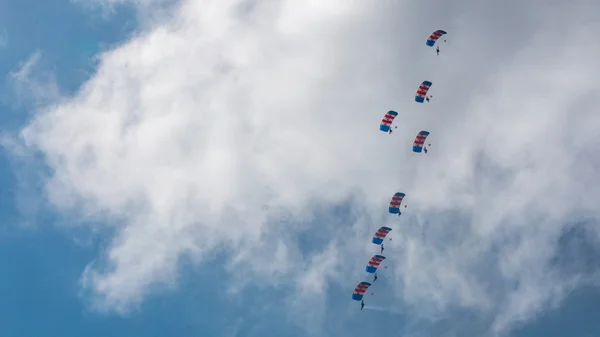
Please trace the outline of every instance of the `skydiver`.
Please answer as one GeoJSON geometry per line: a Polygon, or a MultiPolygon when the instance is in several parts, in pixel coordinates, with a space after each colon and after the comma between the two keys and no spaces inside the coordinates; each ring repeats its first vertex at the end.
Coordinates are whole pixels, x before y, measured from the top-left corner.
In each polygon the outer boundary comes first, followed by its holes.
{"type": "Polygon", "coordinates": [[[375,282],[377,279],[377,273],[374,274],[374,278],[373,282],[375,282]]]}
{"type": "Polygon", "coordinates": [[[438,45],[436,48],[436,52],[438,56],[439,54],[439,50],[440,52],[439,47],[438,45]]]}
{"type": "Polygon", "coordinates": [[[391,134],[392,133],[392,129],[390,128],[388,132],[388,134],[391,134]]]}
{"type": "Polygon", "coordinates": [[[364,300],[361,300],[361,310],[363,310],[364,306],[364,300]]]}
{"type": "Polygon", "coordinates": [[[428,96],[426,96],[426,101],[429,102],[430,102],[430,97],[428,96]]]}
{"type": "Polygon", "coordinates": [[[381,245],[381,254],[383,254],[384,249],[383,242],[381,245]]]}
{"type": "Polygon", "coordinates": [[[427,147],[424,147],[424,153],[427,154],[428,150],[427,152],[427,147]]]}

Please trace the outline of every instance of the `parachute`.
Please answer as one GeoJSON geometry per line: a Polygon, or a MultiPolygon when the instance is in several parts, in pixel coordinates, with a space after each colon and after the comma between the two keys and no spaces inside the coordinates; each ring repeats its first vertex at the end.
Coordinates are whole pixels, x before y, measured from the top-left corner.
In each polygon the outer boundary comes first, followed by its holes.
{"type": "Polygon", "coordinates": [[[432,84],[432,82],[428,81],[423,81],[421,85],[419,87],[416,93],[415,100],[416,102],[423,103],[427,94],[428,91],[432,84]]]}
{"type": "Polygon", "coordinates": [[[393,121],[398,114],[397,112],[390,110],[384,116],[381,122],[380,129],[381,131],[388,132],[393,121]]]}
{"type": "MultiPolygon", "coordinates": [[[[372,297],[375,293],[368,290],[378,277],[378,270],[386,259],[385,256],[377,254],[372,256],[365,267],[365,271],[373,276],[372,282],[363,281],[357,284],[352,295],[352,300],[360,301],[360,311],[365,307],[364,296],[369,292],[372,297]]],[[[380,124],[380,131],[391,134],[393,129],[397,129],[397,125],[393,124],[398,115],[398,111],[390,110],[385,113],[380,124]]],[[[417,134],[413,144],[413,152],[418,153],[424,152],[426,155],[431,144],[426,142],[430,132],[422,130],[417,134]]],[[[430,102],[434,97],[428,93],[433,82],[425,80],[419,85],[415,95],[415,101],[418,103],[430,102]]],[[[392,231],[392,228],[383,226],[379,228],[372,236],[372,244],[380,246],[375,249],[380,250],[380,254],[384,254],[384,244],[388,234],[392,231]]],[[[389,213],[399,216],[402,214],[401,210],[403,200],[407,194],[400,192],[396,192],[392,197],[389,203],[389,213]]],[[[426,42],[426,46],[434,47],[440,38],[445,42],[447,32],[443,30],[435,30],[429,37],[426,42]]],[[[440,46],[439,43],[435,49],[437,55],[440,55],[440,46]]],[[[264,205],[264,210],[268,209],[268,205],[264,205]]],[[[388,269],[387,265],[383,265],[384,269],[388,269]]],[[[393,240],[390,235],[389,241],[393,240]]],[[[404,208],[407,207],[405,203],[404,208]]]]}
{"type": "Polygon", "coordinates": [[[437,40],[443,35],[447,34],[447,32],[443,30],[437,30],[431,34],[427,40],[426,43],[427,46],[433,47],[437,40]]]}
{"type": "Polygon", "coordinates": [[[400,206],[402,201],[405,196],[405,194],[401,192],[396,192],[393,196],[390,202],[389,207],[389,213],[396,214],[400,213],[400,206]]]}
{"type": "Polygon", "coordinates": [[[370,260],[367,265],[366,268],[366,272],[369,273],[373,274],[374,273],[378,270],[377,269],[382,262],[382,261],[386,259],[384,256],[380,255],[374,255],[370,260]]]}
{"type": "Polygon", "coordinates": [[[382,244],[386,236],[392,229],[388,227],[382,227],[378,229],[373,236],[372,241],[372,243],[378,245],[382,244]]]}
{"type": "Polygon", "coordinates": [[[361,301],[368,288],[371,284],[372,283],[366,282],[360,282],[356,287],[351,298],[356,301],[361,301]]]}
{"type": "Polygon", "coordinates": [[[422,152],[423,146],[425,141],[427,137],[430,133],[427,131],[422,130],[418,133],[413,144],[413,152],[417,152],[418,153],[422,152]]]}

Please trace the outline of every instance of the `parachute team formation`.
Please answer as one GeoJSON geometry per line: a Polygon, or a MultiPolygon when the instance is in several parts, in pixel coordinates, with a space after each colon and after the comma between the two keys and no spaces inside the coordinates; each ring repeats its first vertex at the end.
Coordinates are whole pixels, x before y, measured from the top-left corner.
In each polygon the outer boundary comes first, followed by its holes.
{"type": "MultiPolygon", "coordinates": [[[[388,227],[381,227],[373,234],[372,243],[380,246],[380,254],[373,256],[368,262],[365,269],[367,273],[373,274],[373,283],[377,280],[377,270],[382,262],[387,258],[383,256],[384,248],[384,240],[392,228],[388,227]]],[[[418,153],[424,152],[427,155],[427,148],[430,144],[425,145],[425,141],[431,132],[423,130],[417,134],[413,143],[413,152],[418,153]]],[[[416,91],[415,100],[418,103],[430,102],[432,96],[427,94],[433,83],[429,81],[423,81],[416,91]]],[[[396,192],[392,197],[389,206],[389,213],[401,216],[401,205],[406,194],[401,192],[396,192]]],[[[372,283],[363,281],[356,286],[352,295],[352,299],[361,302],[361,311],[364,307],[364,296],[372,283]]],[[[380,130],[391,135],[392,131],[391,127],[398,114],[396,111],[389,110],[384,116],[380,125],[380,130]]],[[[443,30],[437,30],[429,36],[426,42],[426,46],[433,47],[440,37],[448,33],[443,30]]],[[[439,54],[439,45],[436,49],[437,56],[439,54]]]]}

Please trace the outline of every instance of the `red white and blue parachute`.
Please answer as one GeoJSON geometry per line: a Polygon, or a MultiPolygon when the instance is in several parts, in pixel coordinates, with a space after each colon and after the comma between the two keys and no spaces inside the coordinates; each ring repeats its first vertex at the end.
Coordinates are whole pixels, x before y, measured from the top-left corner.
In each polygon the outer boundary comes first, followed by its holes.
{"type": "Polygon", "coordinates": [[[388,132],[393,121],[398,114],[397,112],[390,110],[384,116],[381,122],[380,126],[380,130],[386,132],[388,132]]]}
{"type": "Polygon", "coordinates": [[[432,82],[428,81],[423,81],[421,85],[419,87],[416,93],[415,100],[416,102],[423,103],[427,95],[428,91],[432,84],[432,82]]]}
{"type": "Polygon", "coordinates": [[[447,32],[443,30],[435,30],[437,31],[433,32],[427,40],[426,43],[427,46],[433,47],[437,40],[442,36],[446,34],[447,34],[447,32]]]}
{"type": "Polygon", "coordinates": [[[400,213],[400,206],[404,197],[405,197],[405,194],[401,192],[396,192],[393,196],[390,202],[389,207],[389,213],[396,214],[400,213]]]}
{"type": "Polygon", "coordinates": [[[418,133],[413,144],[413,152],[417,152],[418,153],[422,152],[423,146],[425,141],[427,137],[430,133],[427,131],[422,130],[418,133]]]}
{"type": "Polygon", "coordinates": [[[393,228],[385,227],[381,227],[375,233],[372,239],[372,243],[378,245],[382,244],[386,236],[392,229],[393,228]]]}
{"type": "Polygon", "coordinates": [[[367,265],[366,268],[366,272],[372,274],[376,272],[380,264],[386,259],[384,256],[380,255],[374,255],[370,260],[367,265]]]}
{"type": "Polygon", "coordinates": [[[356,287],[353,293],[352,298],[353,300],[360,301],[364,298],[363,297],[371,283],[367,282],[360,282],[356,287]]]}

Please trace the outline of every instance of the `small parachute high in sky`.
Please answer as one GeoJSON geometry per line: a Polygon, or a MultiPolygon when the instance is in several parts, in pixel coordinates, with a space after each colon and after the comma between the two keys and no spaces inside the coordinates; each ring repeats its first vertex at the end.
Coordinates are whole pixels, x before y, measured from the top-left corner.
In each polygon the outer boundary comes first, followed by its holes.
{"type": "Polygon", "coordinates": [[[437,40],[442,36],[446,34],[447,34],[447,32],[443,30],[437,30],[431,34],[427,40],[426,43],[427,46],[433,47],[437,40]]]}
{"type": "Polygon", "coordinates": [[[370,260],[367,265],[366,268],[366,272],[372,274],[376,272],[380,264],[386,259],[384,256],[380,255],[374,255],[370,260]]]}
{"type": "Polygon", "coordinates": [[[375,233],[372,239],[372,243],[378,245],[382,244],[386,236],[392,229],[393,228],[385,227],[381,227],[375,233]]]}
{"type": "Polygon", "coordinates": [[[351,298],[356,301],[361,301],[369,286],[371,286],[371,283],[367,282],[360,282],[356,287],[351,298]]]}
{"type": "Polygon", "coordinates": [[[393,121],[398,114],[396,111],[389,110],[384,116],[381,122],[380,126],[380,130],[384,132],[389,132],[391,126],[393,122],[393,121]]]}
{"type": "Polygon", "coordinates": [[[423,81],[416,92],[415,101],[419,103],[423,103],[427,95],[428,91],[432,85],[432,82],[428,81],[423,81]]]}
{"type": "Polygon", "coordinates": [[[400,192],[396,192],[393,196],[390,202],[389,207],[389,213],[396,214],[400,213],[400,208],[402,201],[405,196],[405,193],[400,192]]]}
{"type": "Polygon", "coordinates": [[[422,152],[424,143],[427,137],[430,133],[427,131],[422,130],[418,133],[414,141],[413,146],[413,152],[419,153],[422,152]]]}

